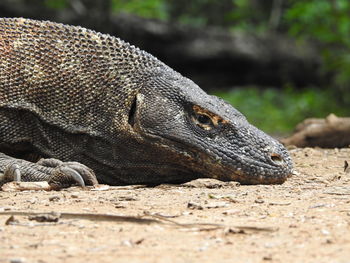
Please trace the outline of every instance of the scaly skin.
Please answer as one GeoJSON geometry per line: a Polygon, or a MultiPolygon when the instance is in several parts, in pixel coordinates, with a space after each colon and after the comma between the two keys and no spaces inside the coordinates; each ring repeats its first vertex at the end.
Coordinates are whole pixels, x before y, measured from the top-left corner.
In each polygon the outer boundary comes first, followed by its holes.
{"type": "Polygon", "coordinates": [[[173,70],[149,54],[134,47],[117,38],[78,27],[19,18],[0,18],[0,153],[0,169],[4,174],[2,182],[18,177],[29,181],[46,180],[58,189],[78,181],[79,185],[102,183],[114,185],[129,184],[156,184],[168,182],[182,182],[201,177],[217,178],[223,180],[235,180],[243,183],[256,184],[283,183],[292,172],[292,164],[289,154],[280,143],[248,123],[245,117],[225,101],[207,94],[194,83],[173,70]],[[39,157],[61,159],[34,163],[39,157]]]}

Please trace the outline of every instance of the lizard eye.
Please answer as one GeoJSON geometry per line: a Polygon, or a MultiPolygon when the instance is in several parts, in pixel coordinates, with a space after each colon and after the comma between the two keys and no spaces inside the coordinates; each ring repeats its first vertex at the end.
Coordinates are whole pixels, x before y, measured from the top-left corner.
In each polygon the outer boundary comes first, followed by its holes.
{"type": "Polygon", "coordinates": [[[197,112],[194,117],[194,121],[196,124],[196,125],[205,130],[212,130],[210,129],[214,128],[214,124],[209,116],[202,114],[198,114],[197,112]]]}
{"type": "Polygon", "coordinates": [[[207,131],[214,129],[218,127],[222,124],[224,124],[228,122],[217,115],[205,109],[204,109],[197,105],[194,105],[193,108],[192,121],[200,128],[207,131]]]}

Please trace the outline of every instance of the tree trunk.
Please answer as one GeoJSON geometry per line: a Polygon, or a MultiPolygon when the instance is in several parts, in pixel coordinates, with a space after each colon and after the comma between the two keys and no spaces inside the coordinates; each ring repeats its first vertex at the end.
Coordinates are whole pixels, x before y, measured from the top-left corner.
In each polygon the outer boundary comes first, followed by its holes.
{"type": "Polygon", "coordinates": [[[312,118],[304,120],[304,121],[296,126],[295,133],[290,137],[282,140],[282,143],[286,145],[294,145],[298,147],[314,147],[331,148],[335,148],[350,147],[350,117],[346,118],[340,118],[334,115],[335,114],[330,114],[326,119],[322,119],[312,118]]]}

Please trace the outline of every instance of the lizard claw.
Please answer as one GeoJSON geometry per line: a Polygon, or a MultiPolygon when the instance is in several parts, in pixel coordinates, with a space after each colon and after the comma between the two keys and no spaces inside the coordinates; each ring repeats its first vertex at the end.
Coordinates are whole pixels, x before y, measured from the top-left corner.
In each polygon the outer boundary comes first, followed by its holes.
{"type": "Polygon", "coordinates": [[[53,188],[60,188],[72,185],[72,184],[76,183],[80,186],[84,187],[86,185],[94,185],[98,184],[96,177],[92,169],[80,163],[76,162],[63,162],[59,160],[55,159],[40,159],[38,164],[48,167],[55,168],[50,178],[49,183],[53,188]]]}
{"type": "Polygon", "coordinates": [[[67,183],[67,185],[71,185],[70,181],[73,181],[82,187],[85,187],[85,183],[84,180],[80,174],[72,168],[63,166],[54,171],[53,175],[52,176],[49,181],[49,184],[55,188],[57,187],[60,188],[67,183]]]}

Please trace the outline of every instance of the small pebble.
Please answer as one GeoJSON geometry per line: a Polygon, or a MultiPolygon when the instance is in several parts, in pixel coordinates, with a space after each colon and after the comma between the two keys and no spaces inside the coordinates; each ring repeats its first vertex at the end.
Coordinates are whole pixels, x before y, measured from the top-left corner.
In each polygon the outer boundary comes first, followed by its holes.
{"type": "Polygon", "coordinates": [[[131,241],[129,240],[123,240],[121,243],[122,246],[132,247],[133,245],[131,241]]]}
{"type": "Polygon", "coordinates": [[[49,196],[49,201],[56,201],[60,200],[60,196],[51,196],[50,198],[49,196]]]}
{"type": "Polygon", "coordinates": [[[255,203],[261,204],[265,202],[263,199],[257,199],[256,198],[255,203]]]}
{"type": "Polygon", "coordinates": [[[321,232],[323,235],[330,235],[330,232],[328,230],[324,229],[322,229],[321,232]]]}
{"type": "Polygon", "coordinates": [[[203,206],[199,205],[201,204],[192,203],[194,202],[190,202],[187,204],[187,208],[192,209],[203,210],[203,206]]]}

